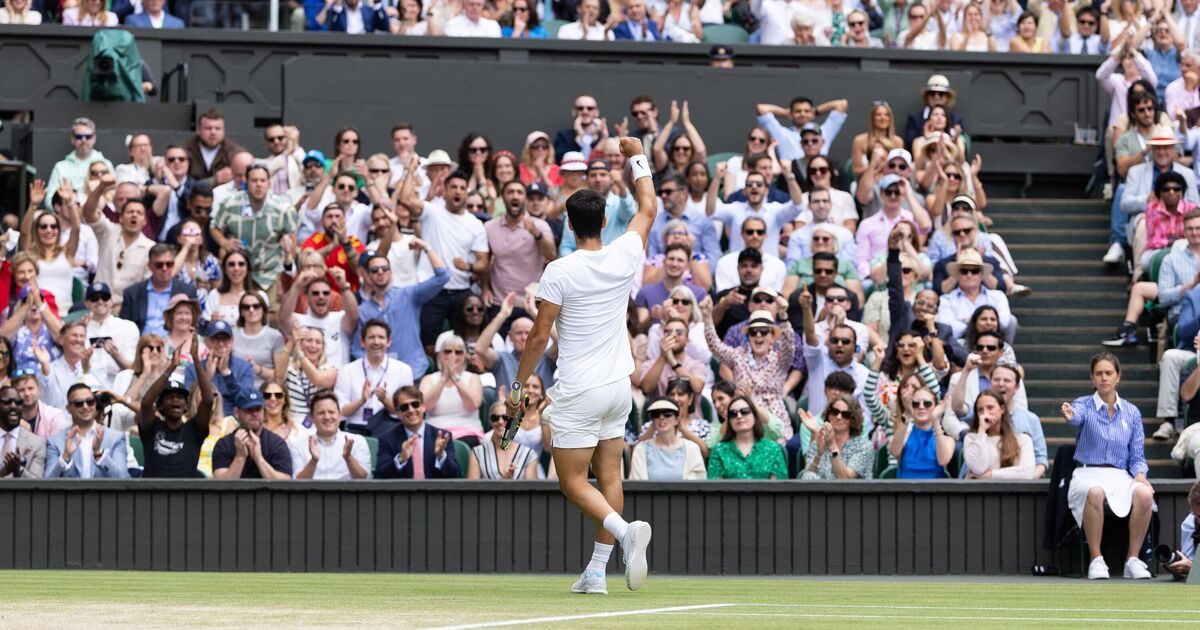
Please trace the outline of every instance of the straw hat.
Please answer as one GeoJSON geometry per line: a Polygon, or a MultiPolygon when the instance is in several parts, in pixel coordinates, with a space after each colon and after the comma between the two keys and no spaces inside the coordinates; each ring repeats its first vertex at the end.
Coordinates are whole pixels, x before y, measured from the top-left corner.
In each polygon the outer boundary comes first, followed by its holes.
{"type": "Polygon", "coordinates": [[[968,248],[961,251],[957,254],[956,262],[947,263],[947,272],[954,277],[958,277],[962,267],[974,267],[982,269],[983,275],[985,279],[991,275],[993,271],[993,265],[983,261],[982,256],[978,251],[972,248],[968,248]]]}

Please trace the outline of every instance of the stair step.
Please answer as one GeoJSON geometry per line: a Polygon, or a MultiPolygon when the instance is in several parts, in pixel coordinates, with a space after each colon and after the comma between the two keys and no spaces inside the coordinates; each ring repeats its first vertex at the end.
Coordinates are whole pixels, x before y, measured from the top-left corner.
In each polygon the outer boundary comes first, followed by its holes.
{"type": "Polygon", "coordinates": [[[1058,328],[1051,326],[1025,326],[1022,318],[1018,336],[1020,344],[1036,344],[1065,343],[1084,344],[1105,339],[1112,335],[1115,329],[1115,325],[1101,326],[1073,327],[1069,329],[1058,328]]]}
{"type": "Polygon", "coordinates": [[[1098,344],[1093,345],[1089,344],[1067,344],[1040,346],[1023,346],[1019,343],[1015,348],[1018,358],[1035,379],[1038,375],[1037,371],[1030,366],[1042,362],[1077,362],[1085,376],[1089,360],[1101,350],[1111,351],[1123,363],[1149,363],[1148,348],[1139,347],[1125,348],[1107,348],[1098,344]]]}
{"type": "Polygon", "coordinates": [[[1027,211],[1037,213],[1047,209],[1063,209],[1067,212],[1082,212],[1081,208],[1091,207],[1096,208],[1106,208],[1111,204],[1098,199],[1069,199],[1047,198],[993,198],[988,201],[987,210],[993,210],[1011,212],[1027,211]]]}
{"type": "MultiPolygon", "coordinates": [[[[1107,227],[1096,227],[1086,226],[1055,228],[1035,227],[1009,227],[1007,225],[996,230],[1004,239],[1010,248],[1020,245],[1035,244],[1042,246],[1066,244],[1078,244],[1082,241],[1088,243],[1105,243],[1107,249],[1107,239],[1111,230],[1107,227]]],[[[1018,267],[1020,262],[1018,258],[1018,267]]]]}
{"type": "Polygon", "coordinates": [[[1023,266],[1022,261],[1026,258],[1031,258],[1036,255],[1048,260],[1094,261],[1101,263],[1101,259],[1109,247],[1103,240],[1095,243],[1061,243],[1051,246],[1044,243],[1021,243],[1009,245],[1009,249],[1019,267],[1023,266]]]}
{"type": "Polygon", "coordinates": [[[995,226],[995,231],[1003,236],[1007,236],[1007,230],[1016,227],[1036,227],[1050,229],[1071,229],[1079,227],[1096,228],[1109,226],[1111,217],[1106,213],[1065,213],[1035,214],[1015,212],[1008,209],[994,212],[989,208],[986,214],[993,219],[995,226]]]}
{"type": "Polygon", "coordinates": [[[1022,277],[1026,274],[1033,275],[1049,275],[1070,276],[1079,279],[1088,279],[1112,276],[1126,279],[1126,275],[1123,267],[1119,265],[1108,265],[1101,260],[1102,253],[1093,260],[1089,259],[1081,260],[1066,260],[1042,258],[1040,250],[1031,257],[1027,255],[1019,257],[1016,261],[1022,277]]]}
{"type": "Polygon", "coordinates": [[[1070,329],[1076,326],[1091,327],[1109,327],[1114,330],[1123,320],[1125,312],[1123,305],[1117,309],[1111,305],[1107,308],[1035,308],[1032,304],[1019,300],[1015,300],[1011,311],[1017,316],[1021,329],[1027,325],[1038,327],[1066,325],[1070,329]]]}
{"type": "MultiPolygon", "coordinates": [[[[1087,370],[1088,364],[1043,362],[1027,362],[1022,360],[1021,364],[1027,369],[1030,379],[1062,377],[1073,377],[1078,376],[1079,381],[1073,381],[1078,387],[1082,387],[1086,390],[1089,386],[1087,370]]],[[[1153,379],[1157,382],[1159,372],[1156,364],[1144,363],[1127,363],[1122,362],[1122,389],[1130,380],[1147,379],[1153,379]]],[[[1022,359],[1018,350],[1018,359],[1022,359]]]]}
{"type": "Polygon", "coordinates": [[[1024,308],[1056,308],[1060,307],[1077,308],[1124,308],[1127,303],[1127,297],[1123,292],[1084,290],[1070,292],[1059,289],[1045,291],[1036,291],[1028,297],[1011,299],[1010,304],[1014,306],[1019,305],[1024,308]]]}

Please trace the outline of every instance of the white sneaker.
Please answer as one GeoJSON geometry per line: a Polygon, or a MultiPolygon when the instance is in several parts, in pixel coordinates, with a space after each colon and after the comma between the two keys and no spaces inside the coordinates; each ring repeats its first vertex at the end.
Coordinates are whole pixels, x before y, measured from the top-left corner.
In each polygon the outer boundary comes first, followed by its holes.
{"type": "Polygon", "coordinates": [[[1103,187],[1103,199],[1106,201],[1111,201],[1113,197],[1113,184],[1110,182],[1106,182],[1103,187]]]}
{"type": "Polygon", "coordinates": [[[1162,423],[1157,430],[1153,433],[1152,438],[1156,440],[1169,441],[1175,437],[1175,428],[1170,419],[1162,423]]]}
{"type": "Polygon", "coordinates": [[[629,523],[627,532],[620,544],[624,553],[625,572],[627,587],[634,592],[641,587],[647,575],[648,569],[646,553],[652,536],[651,526],[647,523],[640,520],[629,523]]]}
{"type": "Polygon", "coordinates": [[[1109,264],[1117,264],[1123,261],[1125,256],[1124,249],[1119,243],[1112,243],[1103,258],[1103,262],[1109,264]]]}
{"type": "Polygon", "coordinates": [[[1109,570],[1102,556],[1098,556],[1090,562],[1088,569],[1088,579],[1094,580],[1097,579],[1109,579],[1110,575],[1109,570]]]}
{"type": "Polygon", "coordinates": [[[1149,579],[1152,577],[1145,562],[1136,557],[1129,557],[1125,563],[1123,577],[1127,579],[1149,579]]]}
{"type": "Polygon", "coordinates": [[[602,571],[591,571],[585,570],[571,588],[572,593],[587,594],[607,594],[606,581],[606,574],[602,571]]]}

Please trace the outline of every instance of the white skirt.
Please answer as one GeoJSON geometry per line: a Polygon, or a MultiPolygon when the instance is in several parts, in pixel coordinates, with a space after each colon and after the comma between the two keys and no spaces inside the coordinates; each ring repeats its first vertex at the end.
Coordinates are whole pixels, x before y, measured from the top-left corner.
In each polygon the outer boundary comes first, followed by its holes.
{"type": "Polygon", "coordinates": [[[1068,505],[1078,525],[1083,528],[1083,514],[1089,490],[1095,486],[1103,489],[1108,506],[1117,517],[1123,518],[1130,513],[1135,485],[1134,478],[1125,470],[1116,468],[1094,467],[1077,467],[1074,471],[1068,495],[1068,505]]]}

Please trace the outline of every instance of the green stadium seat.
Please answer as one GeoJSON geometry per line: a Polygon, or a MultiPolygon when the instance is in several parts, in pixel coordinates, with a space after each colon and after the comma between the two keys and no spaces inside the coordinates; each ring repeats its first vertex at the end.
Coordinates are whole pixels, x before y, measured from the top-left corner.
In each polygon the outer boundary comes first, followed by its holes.
{"type": "Polygon", "coordinates": [[[143,444],[139,436],[130,434],[126,434],[128,449],[132,450],[137,463],[140,467],[144,467],[144,457],[143,444]]]}
{"type": "Polygon", "coordinates": [[[547,33],[549,39],[556,39],[559,29],[564,25],[569,23],[567,20],[549,19],[540,23],[547,33]]]}
{"type": "Polygon", "coordinates": [[[370,457],[371,471],[375,470],[377,463],[378,452],[379,446],[379,442],[377,438],[369,436],[364,436],[369,449],[370,457]]]}
{"type": "Polygon", "coordinates": [[[708,25],[704,25],[702,42],[707,43],[726,43],[730,44],[745,43],[749,43],[749,34],[746,30],[739,26],[731,24],[712,24],[708,25]]]}
{"type": "Polygon", "coordinates": [[[456,458],[459,464],[461,477],[466,478],[470,457],[470,447],[466,444],[458,440],[452,440],[454,446],[456,458]]]}
{"type": "Polygon", "coordinates": [[[72,287],[72,304],[82,304],[85,298],[86,284],[78,278],[73,278],[72,287]]]}
{"type": "Polygon", "coordinates": [[[478,413],[481,424],[485,433],[491,430],[490,415],[490,408],[498,399],[498,393],[495,387],[484,387],[482,401],[478,413]]]}
{"type": "Polygon", "coordinates": [[[727,161],[731,158],[739,154],[736,152],[719,152],[721,153],[710,154],[706,159],[710,178],[716,176],[716,169],[718,163],[727,161]]]}

